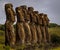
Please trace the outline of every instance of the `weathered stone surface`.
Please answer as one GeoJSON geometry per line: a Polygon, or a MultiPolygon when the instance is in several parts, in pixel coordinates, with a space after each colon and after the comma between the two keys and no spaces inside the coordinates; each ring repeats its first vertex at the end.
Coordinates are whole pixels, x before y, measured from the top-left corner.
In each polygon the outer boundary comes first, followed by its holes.
{"type": "Polygon", "coordinates": [[[6,45],[11,45],[9,46],[15,45],[15,34],[13,24],[15,20],[15,13],[13,9],[13,5],[11,4],[5,4],[5,7],[6,17],[5,30],[6,30],[5,33],[6,40],[5,41],[6,45]]]}
{"type": "Polygon", "coordinates": [[[40,27],[40,25],[35,26],[38,28],[36,28],[37,30],[37,34],[38,40],[38,44],[41,44],[42,42],[42,33],[40,27]]]}
{"type": "Polygon", "coordinates": [[[21,45],[25,43],[25,33],[23,23],[25,20],[24,19],[24,15],[21,7],[17,7],[16,10],[17,17],[16,30],[16,40],[18,44],[18,41],[21,45]]]}
{"type": "Polygon", "coordinates": [[[37,20],[35,12],[33,11],[31,14],[31,22],[36,23],[37,23],[37,20]]]}
{"type": "Polygon", "coordinates": [[[31,19],[31,13],[33,12],[34,8],[32,7],[28,7],[28,12],[30,16],[31,19]]]}
{"type": "Polygon", "coordinates": [[[41,27],[43,25],[42,16],[43,18],[43,13],[40,13],[38,19],[38,25],[39,23],[41,27]]]}
{"type": "Polygon", "coordinates": [[[9,23],[8,25],[9,21],[8,20],[5,24],[5,45],[9,45],[10,43],[9,44],[10,40],[9,35],[8,33],[10,33],[8,31],[9,27],[9,23]]]}
{"type": "MultiPolygon", "coordinates": [[[[37,22],[35,25],[36,25],[37,35],[38,43],[41,44],[42,40],[42,33],[40,27],[42,26],[38,23],[39,17],[38,11],[34,11],[34,14],[36,18],[37,22]]],[[[40,19],[40,21],[41,21],[41,20],[40,19]]]]}
{"type": "Polygon", "coordinates": [[[13,9],[13,5],[11,4],[6,4],[5,7],[6,19],[6,20],[10,21],[14,23],[15,21],[15,13],[13,9]]]}
{"type": "Polygon", "coordinates": [[[30,27],[28,23],[27,22],[25,23],[24,24],[25,36],[26,40],[25,38],[26,42],[27,43],[31,43],[31,36],[32,38],[30,27]]]}
{"type": "Polygon", "coordinates": [[[37,43],[37,33],[35,24],[37,21],[36,22],[36,17],[34,16],[33,9],[34,11],[33,7],[28,7],[28,12],[30,16],[30,26],[32,37],[31,36],[32,40],[31,42],[34,44],[37,43]]]}
{"type": "Polygon", "coordinates": [[[28,7],[28,11],[33,11],[35,9],[32,7],[28,7]]]}
{"type": "Polygon", "coordinates": [[[24,22],[24,15],[21,7],[18,7],[14,10],[16,10],[17,20],[17,22],[24,22]]]}
{"type": "Polygon", "coordinates": [[[49,24],[49,20],[46,13],[45,15],[44,13],[44,18],[43,16],[45,23],[45,25],[48,26],[49,24]]]}
{"type": "Polygon", "coordinates": [[[19,22],[21,23],[17,22],[16,25],[16,36],[17,40],[16,38],[18,44],[22,44],[21,45],[25,43],[25,33],[23,25],[23,22],[19,22]]]}
{"type": "MultiPolygon", "coordinates": [[[[48,32],[49,20],[47,16],[47,14],[41,13],[37,12],[39,11],[34,11],[34,8],[32,7],[28,7],[25,5],[19,6],[21,7],[16,7],[15,11],[16,9],[16,15],[13,9],[13,5],[9,3],[10,4],[5,4],[5,10],[6,16],[5,29],[5,44],[7,45],[11,45],[12,46],[16,44],[14,43],[18,44],[17,43],[20,45],[24,44],[22,45],[26,44],[33,44],[30,46],[37,46],[37,42],[40,46],[41,43],[45,43],[45,44],[50,42],[50,34],[48,32]],[[14,30],[15,32],[13,25],[15,21],[15,14],[17,18],[16,27],[16,34],[15,34],[14,30]]],[[[27,45],[27,46],[28,46],[29,45],[27,45]]]]}
{"type": "Polygon", "coordinates": [[[24,16],[25,22],[23,22],[24,29],[25,33],[25,39],[26,43],[30,43],[31,41],[31,32],[29,24],[30,18],[30,17],[28,13],[27,7],[26,6],[22,6],[21,5],[24,16]],[[24,9],[24,7],[25,7],[25,8],[24,9]]]}
{"type": "Polygon", "coordinates": [[[45,15],[44,13],[44,18],[43,16],[45,23],[45,30],[47,42],[50,42],[50,36],[48,32],[49,20],[46,13],[45,15]]]}
{"type": "Polygon", "coordinates": [[[39,19],[37,19],[41,21],[37,22],[40,24],[40,28],[42,33],[42,42],[46,43],[46,37],[45,28],[44,23],[45,25],[43,18],[43,13],[40,13],[39,15],[39,19]]]}
{"type": "Polygon", "coordinates": [[[35,43],[37,43],[37,37],[36,28],[35,24],[31,23],[30,22],[30,27],[32,35],[31,39],[32,37],[32,41],[33,45],[35,43]]]}
{"type": "Polygon", "coordinates": [[[21,8],[26,10],[27,8],[27,6],[25,5],[23,5],[19,7],[21,7],[21,8]]]}

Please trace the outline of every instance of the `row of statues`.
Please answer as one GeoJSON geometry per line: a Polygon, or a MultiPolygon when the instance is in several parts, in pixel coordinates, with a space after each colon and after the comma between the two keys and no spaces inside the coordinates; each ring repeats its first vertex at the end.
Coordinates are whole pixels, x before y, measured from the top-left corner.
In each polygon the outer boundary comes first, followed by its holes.
{"type": "Polygon", "coordinates": [[[47,16],[47,14],[44,14],[44,13],[40,13],[38,11],[34,11],[34,8],[33,7],[28,7],[26,5],[22,5],[22,6],[16,7],[15,11],[13,10],[13,5],[9,3],[8,4],[5,4],[6,22],[5,22],[5,45],[10,45],[10,46],[13,46],[13,45],[20,44],[20,45],[26,44],[26,45],[35,44],[37,43],[37,44],[41,44],[41,43],[49,43],[50,42],[50,36],[48,32],[49,20],[47,16]],[[14,28],[14,22],[16,21],[15,18],[17,18],[17,22],[16,22],[16,28],[14,28]],[[16,12],[15,12],[16,11],[16,12]]]}

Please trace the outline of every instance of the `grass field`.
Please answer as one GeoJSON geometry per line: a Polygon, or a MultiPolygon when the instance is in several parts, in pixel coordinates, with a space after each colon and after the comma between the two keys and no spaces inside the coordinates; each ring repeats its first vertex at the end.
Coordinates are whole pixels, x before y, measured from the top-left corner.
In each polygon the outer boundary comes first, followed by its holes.
{"type": "Polygon", "coordinates": [[[4,32],[5,31],[0,30],[0,50],[6,50],[3,48],[5,39],[4,32]]]}
{"type": "MultiPolygon", "coordinates": [[[[53,28],[49,28],[49,33],[52,34],[57,34],[55,35],[60,36],[60,27],[51,27],[53,28]]],[[[60,47],[55,47],[57,48],[50,49],[53,50],[60,50],[60,47]]]]}
{"type": "Polygon", "coordinates": [[[53,50],[60,50],[60,47],[56,47],[58,48],[54,48],[53,50]]]}
{"type": "MultiPolygon", "coordinates": [[[[4,46],[3,48],[5,39],[4,31],[0,30],[0,50],[5,50],[4,46]]],[[[52,27],[54,28],[49,28],[49,33],[51,34],[55,34],[59,36],[60,36],[60,27],[52,27]]],[[[55,47],[57,48],[50,49],[53,50],[60,50],[60,47],[55,47]]]]}
{"type": "Polygon", "coordinates": [[[51,34],[55,34],[59,36],[60,36],[60,27],[52,27],[54,28],[49,28],[49,33],[51,34]]]}

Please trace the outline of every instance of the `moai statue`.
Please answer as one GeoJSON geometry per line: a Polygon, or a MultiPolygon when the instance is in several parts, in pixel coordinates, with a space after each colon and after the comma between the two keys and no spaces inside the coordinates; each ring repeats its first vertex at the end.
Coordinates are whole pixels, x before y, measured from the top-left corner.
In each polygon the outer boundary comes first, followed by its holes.
{"type": "Polygon", "coordinates": [[[15,45],[15,37],[14,26],[13,25],[15,21],[15,13],[13,9],[13,5],[9,3],[7,4],[5,4],[5,10],[6,16],[5,29],[5,45],[10,45],[11,46],[15,45]]]}
{"type": "Polygon", "coordinates": [[[30,16],[30,27],[32,35],[32,44],[36,44],[37,42],[37,36],[35,23],[38,22],[35,20],[37,19],[33,17],[35,17],[33,13],[33,9],[34,11],[33,7],[28,7],[28,12],[30,16]]]}
{"type": "Polygon", "coordinates": [[[48,44],[50,41],[50,36],[48,32],[49,20],[46,13],[45,15],[44,13],[43,19],[44,17],[44,23],[45,29],[46,37],[48,44]]]}
{"type": "Polygon", "coordinates": [[[40,24],[40,28],[42,33],[42,42],[45,43],[46,43],[46,36],[45,29],[43,17],[43,15],[45,14],[41,13],[40,12],[39,17],[38,23],[40,24]],[[40,20],[40,21],[39,22],[39,20],[40,20]]]}
{"type": "Polygon", "coordinates": [[[42,40],[42,34],[40,26],[41,28],[41,23],[40,25],[41,21],[39,17],[38,11],[34,11],[34,14],[36,18],[37,22],[35,25],[36,25],[37,35],[38,42],[37,40],[38,44],[41,44],[42,40]],[[39,24],[39,22],[40,22],[40,23],[39,24]]]}
{"type": "Polygon", "coordinates": [[[16,10],[17,19],[16,28],[16,43],[23,45],[25,44],[25,33],[23,25],[24,20],[23,11],[22,13],[22,8],[20,7],[16,7],[15,11],[16,10]]]}
{"type": "MultiPolygon", "coordinates": [[[[34,8],[32,7],[28,7],[28,11],[29,15],[31,16],[32,11],[33,13],[34,8]]],[[[32,18],[30,16],[30,19],[32,18]]]]}
{"type": "Polygon", "coordinates": [[[24,16],[23,16],[25,21],[23,25],[24,25],[25,35],[25,41],[27,45],[30,45],[31,43],[31,32],[29,24],[30,20],[30,17],[28,13],[27,6],[24,5],[19,7],[22,7],[22,9],[24,16]]]}

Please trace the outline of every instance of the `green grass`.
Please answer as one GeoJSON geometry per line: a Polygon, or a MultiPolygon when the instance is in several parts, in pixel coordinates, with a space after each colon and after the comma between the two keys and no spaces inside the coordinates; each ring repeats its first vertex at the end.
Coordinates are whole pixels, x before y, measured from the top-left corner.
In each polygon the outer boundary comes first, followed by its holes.
{"type": "Polygon", "coordinates": [[[4,31],[0,30],[0,50],[6,50],[3,48],[5,39],[4,31]]]}
{"type": "MultiPolygon", "coordinates": [[[[3,48],[5,39],[5,37],[4,33],[5,35],[4,31],[0,30],[0,50],[5,50],[5,48],[3,48]]],[[[60,36],[60,27],[52,27],[54,28],[49,28],[49,33],[51,34],[55,34],[59,36],[60,36]]],[[[53,50],[60,50],[60,47],[55,47],[57,48],[50,49],[53,50]]]]}
{"type": "Polygon", "coordinates": [[[60,27],[52,27],[54,28],[49,28],[49,33],[51,34],[55,34],[59,36],[60,36],[60,27]]]}
{"type": "MultiPolygon", "coordinates": [[[[51,34],[55,34],[59,36],[60,36],[60,27],[51,27],[53,28],[49,28],[49,33],[51,34]]],[[[53,48],[50,50],[60,50],[60,47],[55,47],[57,48],[53,48]]]]}
{"type": "Polygon", "coordinates": [[[50,50],[60,50],[60,47],[55,47],[57,48],[53,48],[50,50]]]}

